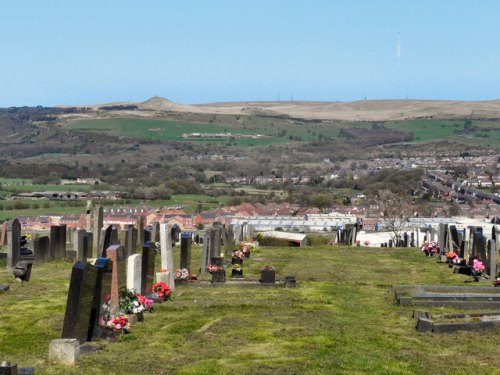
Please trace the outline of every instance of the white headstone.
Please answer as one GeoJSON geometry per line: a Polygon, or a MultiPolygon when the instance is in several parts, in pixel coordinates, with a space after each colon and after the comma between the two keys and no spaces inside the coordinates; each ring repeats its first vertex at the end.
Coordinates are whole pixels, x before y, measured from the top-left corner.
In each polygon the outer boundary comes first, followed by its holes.
{"type": "Polygon", "coordinates": [[[168,284],[173,291],[175,288],[174,273],[175,271],[173,259],[172,241],[171,234],[171,226],[166,223],[160,225],[160,230],[161,264],[161,268],[165,270],[169,271],[169,280],[168,284]]]}
{"type": "Polygon", "coordinates": [[[135,290],[136,292],[140,292],[141,290],[142,256],[141,254],[133,254],[128,257],[127,264],[127,289],[131,290],[135,290]]]}

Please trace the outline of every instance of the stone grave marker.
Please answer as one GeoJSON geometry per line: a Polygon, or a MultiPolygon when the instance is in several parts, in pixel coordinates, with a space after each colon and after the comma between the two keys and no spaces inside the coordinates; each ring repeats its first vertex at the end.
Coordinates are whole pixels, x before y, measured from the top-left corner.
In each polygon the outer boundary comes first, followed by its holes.
{"type": "Polygon", "coordinates": [[[34,255],[35,259],[34,260],[36,264],[39,264],[47,262],[50,260],[50,238],[47,236],[41,236],[43,237],[38,237],[34,239],[33,243],[34,251],[34,255]]]}
{"type": "Polygon", "coordinates": [[[174,278],[174,274],[175,268],[173,260],[173,254],[171,232],[171,226],[166,223],[160,225],[160,240],[161,262],[161,268],[165,270],[169,271],[169,281],[168,285],[174,290],[175,286],[174,278]]]}
{"type": "Polygon", "coordinates": [[[233,225],[229,225],[227,229],[227,240],[225,244],[225,252],[226,256],[230,257],[232,253],[233,249],[235,245],[234,236],[233,225]]]}
{"type": "Polygon", "coordinates": [[[107,256],[112,262],[111,292],[110,295],[110,311],[112,315],[116,315],[119,310],[119,293],[121,288],[126,288],[126,284],[127,280],[126,272],[127,262],[125,256],[125,248],[120,245],[111,245],[106,251],[107,256]]]}
{"type": "Polygon", "coordinates": [[[6,222],[4,222],[1,227],[0,242],[0,247],[3,246],[7,245],[7,233],[8,223],[6,222]]]}
{"type": "Polygon", "coordinates": [[[138,243],[137,245],[140,250],[144,245],[145,241],[144,225],[145,219],[144,221],[144,216],[138,216],[136,222],[138,237],[138,243]]]}
{"type": "Polygon", "coordinates": [[[74,238],[73,243],[74,241],[74,249],[76,253],[76,260],[79,261],[86,262],[87,258],[89,257],[88,250],[88,246],[86,247],[84,243],[84,238],[86,235],[87,231],[83,229],[81,230],[76,230],[73,234],[74,238]]]}
{"type": "Polygon", "coordinates": [[[21,228],[21,224],[17,218],[8,222],[7,231],[7,244],[8,242],[7,259],[6,268],[10,270],[14,269],[15,265],[21,260],[20,247],[21,228]]]}
{"type": "MultiPolygon", "coordinates": [[[[156,247],[155,243],[149,241],[144,244],[143,249],[141,261],[141,291],[140,289],[142,295],[148,295],[152,293],[152,287],[154,283],[155,271],[155,267],[156,247]]],[[[169,285],[173,291],[174,285],[169,285]]]]}
{"type": "Polygon", "coordinates": [[[99,257],[100,246],[101,240],[101,233],[103,225],[103,208],[101,205],[97,205],[94,210],[93,216],[94,220],[93,225],[93,238],[92,257],[95,258],[99,257]]]}
{"type": "Polygon", "coordinates": [[[111,296],[112,274],[112,270],[113,268],[111,259],[105,258],[97,258],[94,265],[96,269],[97,273],[91,316],[91,325],[89,328],[89,341],[93,338],[101,338],[110,336],[110,331],[105,327],[106,322],[110,317],[109,305],[111,296]]]}
{"type": "Polygon", "coordinates": [[[62,333],[62,338],[77,339],[82,343],[88,340],[91,320],[91,312],[93,304],[97,277],[97,272],[94,266],[84,262],[77,261],[74,265],[72,269],[65,314],[62,333]]]}
{"type": "Polygon", "coordinates": [[[201,273],[206,275],[207,271],[208,273],[207,268],[209,261],[210,256],[209,239],[207,239],[207,233],[206,231],[205,237],[203,241],[202,247],[201,266],[201,273]]]}
{"type": "Polygon", "coordinates": [[[138,293],[142,292],[141,291],[142,273],[142,254],[133,254],[128,256],[127,263],[127,289],[132,290],[138,293]]]}
{"type": "Polygon", "coordinates": [[[110,237],[110,245],[119,244],[121,244],[119,240],[118,231],[118,230],[116,227],[112,226],[110,237]]]}
{"type": "Polygon", "coordinates": [[[151,231],[151,241],[156,242],[160,242],[160,223],[155,221],[150,225],[152,226],[151,231]]]}
{"type": "Polygon", "coordinates": [[[180,256],[180,268],[186,268],[189,272],[191,269],[191,248],[192,244],[191,233],[186,232],[182,232],[184,233],[181,233],[180,256]]]}
{"type": "Polygon", "coordinates": [[[134,230],[133,226],[128,226],[125,231],[125,235],[124,246],[126,247],[127,253],[129,256],[135,252],[136,245],[134,242],[134,230]]]}
{"type": "Polygon", "coordinates": [[[57,259],[57,260],[66,258],[66,225],[52,225],[50,228],[50,255],[51,259],[57,259]]]}
{"type": "Polygon", "coordinates": [[[497,257],[496,250],[496,241],[492,239],[489,243],[489,255],[488,253],[489,264],[485,265],[487,269],[487,273],[489,274],[491,278],[496,278],[498,272],[497,268],[498,269],[496,261],[497,257]]]}
{"type": "Polygon", "coordinates": [[[107,257],[106,254],[107,249],[112,245],[111,239],[112,233],[112,227],[110,224],[106,229],[103,237],[103,241],[99,256],[100,257],[106,258],[107,257]]]}
{"type": "Polygon", "coordinates": [[[471,257],[469,260],[470,265],[472,265],[473,259],[476,258],[482,262],[483,262],[486,268],[487,266],[486,260],[487,262],[485,243],[485,238],[482,232],[483,231],[475,230],[473,236],[473,241],[471,257]]]}

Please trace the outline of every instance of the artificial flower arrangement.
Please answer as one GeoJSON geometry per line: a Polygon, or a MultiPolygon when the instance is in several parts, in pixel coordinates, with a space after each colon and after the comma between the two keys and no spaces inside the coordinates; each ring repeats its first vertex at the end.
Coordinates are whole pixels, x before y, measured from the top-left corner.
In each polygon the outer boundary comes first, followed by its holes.
{"type": "Polygon", "coordinates": [[[263,270],[267,271],[271,271],[274,270],[274,267],[270,265],[265,265],[267,266],[264,266],[263,270]]]}
{"type": "Polygon", "coordinates": [[[208,264],[207,267],[207,271],[212,274],[212,273],[219,272],[223,271],[225,269],[221,266],[220,266],[212,264],[208,264]]]}
{"type": "Polygon", "coordinates": [[[432,256],[435,253],[439,251],[439,247],[437,242],[431,241],[433,242],[425,242],[421,250],[428,256],[432,256]]]}
{"type": "Polygon", "coordinates": [[[459,256],[458,255],[458,254],[452,250],[445,253],[445,254],[448,260],[451,260],[459,256]]]}
{"type": "Polygon", "coordinates": [[[157,294],[159,299],[167,300],[171,300],[173,299],[172,295],[172,291],[171,288],[165,283],[163,282],[159,282],[152,285],[152,292],[157,294]]]}
{"type": "Polygon", "coordinates": [[[189,277],[189,271],[185,268],[181,268],[183,269],[177,269],[174,274],[174,279],[177,280],[187,280],[189,277]]]}
{"type": "Polygon", "coordinates": [[[480,277],[481,277],[482,273],[485,269],[484,263],[475,258],[473,261],[472,267],[470,267],[472,277],[473,276],[475,280],[475,281],[479,281],[480,277]]]}
{"type": "Polygon", "coordinates": [[[364,242],[363,242],[365,246],[369,246],[370,242],[369,240],[364,240],[364,242]]]}
{"type": "Polygon", "coordinates": [[[131,290],[125,289],[120,290],[120,296],[119,309],[121,313],[126,314],[135,314],[153,310],[154,302],[150,299],[140,294],[131,290]]]}
{"type": "Polygon", "coordinates": [[[232,252],[232,257],[242,259],[244,258],[244,254],[243,251],[240,250],[236,250],[232,252]]]}
{"type": "Polygon", "coordinates": [[[465,265],[465,262],[463,258],[460,258],[458,255],[456,256],[452,259],[451,260],[452,263],[456,265],[465,265]]]}
{"type": "Polygon", "coordinates": [[[239,264],[234,264],[232,269],[235,271],[240,272],[242,271],[242,266],[239,264]]]}
{"type": "Polygon", "coordinates": [[[240,250],[244,253],[251,252],[255,251],[256,247],[254,242],[251,240],[249,241],[242,241],[239,246],[240,250]]]}
{"type": "Polygon", "coordinates": [[[493,285],[495,287],[500,287],[500,276],[499,276],[494,280],[493,285]]]}
{"type": "Polygon", "coordinates": [[[361,243],[361,241],[360,240],[356,240],[355,243],[357,247],[359,247],[361,243]]]}
{"type": "Polygon", "coordinates": [[[121,316],[111,317],[106,323],[106,327],[113,330],[114,331],[120,333],[126,333],[130,332],[131,325],[127,316],[125,315],[119,315],[121,316]]]}

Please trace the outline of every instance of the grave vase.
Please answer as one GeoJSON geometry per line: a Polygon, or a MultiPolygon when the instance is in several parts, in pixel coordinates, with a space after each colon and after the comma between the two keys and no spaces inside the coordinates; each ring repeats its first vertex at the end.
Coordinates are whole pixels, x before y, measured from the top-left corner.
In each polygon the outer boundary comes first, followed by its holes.
{"type": "Polygon", "coordinates": [[[239,270],[233,269],[232,272],[232,278],[243,278],[243,270],[239,270]]]}
{"type": "Polygon", "coordinates": [[[248,251],[243,253],[245,258],[250,258],[250,255],[251,253],[252,252],[248,251]]]}
{"type": "Polygon", "coordinates": [[[215,272],[212,272],[212,283],[224,283],[225,281],[225,271],[219,271],[215,272]]]}
{"type": "Polygon", "coordinates": [[[243,263],[243,259],[242,259],[238,257],[232,257],[231,265],[232,264],[237,264],[242,265],[243,263]]]}
{"type": "Polygon", "coordinates": [[[274,284],[275,282],[275,270],[261,270],[261,277],[260,282],[264,284],[274,284]]]}

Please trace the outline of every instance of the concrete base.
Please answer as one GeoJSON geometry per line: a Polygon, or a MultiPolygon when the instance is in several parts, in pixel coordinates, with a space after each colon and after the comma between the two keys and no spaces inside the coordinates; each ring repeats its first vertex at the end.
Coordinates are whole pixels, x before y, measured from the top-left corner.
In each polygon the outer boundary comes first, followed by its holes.
{"type": "Polygon", "coordinates": [[[80,356],[80,345],[79,340],[75,339],[57,339],[50,342],[49,351],[49,360],[56,363],[66,365],[74,366],[78,360],[80,356]]]}

